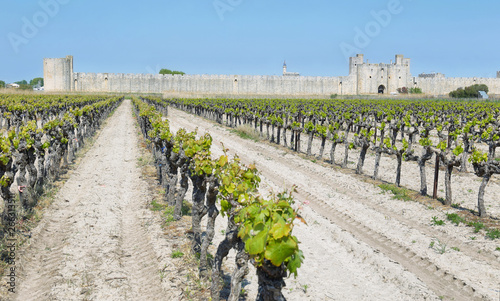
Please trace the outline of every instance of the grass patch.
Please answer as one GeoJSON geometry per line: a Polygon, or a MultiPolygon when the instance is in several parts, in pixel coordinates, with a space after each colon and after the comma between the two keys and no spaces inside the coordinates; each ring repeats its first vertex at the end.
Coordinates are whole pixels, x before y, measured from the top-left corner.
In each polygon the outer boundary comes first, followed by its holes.
{"type": "Polygon", "coordinates": [[[166,206],[167,206],[166,204],[162,204],[158,203],[156,199],[154,199],[151,204],[151,210],[154,211],[161,211],[165,210],[166,206]]]}
{"type": "Polygon", "coordinates": [[[173,252],[172,251],[171,258],[180,258],[184,256],[184,253],[178,250],[177,250],[173,252]]]}
{"type": "Polygon", "coordinates": [[[496,229],[488,229],[486,233],[486,237],[492,240],[500,238],[500,230],[496,229]]]}
{"type": "Polygon", "coordinates": [[[476,233],[481,232],[479,231],[485,228],[483,227],[485,227],[483,223],[478,222],[474,222],[470,224],[472,225],[470,226],[474,227],[474,233],[476,233]]]}
{"type": "Polygon", "coordinates": [[[173,222],[175,221],[174,214],[174,207],[170,206],[166,206],[162,213],[163,223],[164,226],[168,226],[173,222]]]}
{"type": "Polygon", "coordinates": [[[413,199],[408,195],[408,190],[404,188],[398,187],[392,184],[379,184],[381,185],[377,185],[382,189],[384,193],[388,191],[392,192],[393,196],[394,195],[393,199],[396,199],[406,201],[410,201],[413,199]]]}
{"type": "Polygon", "coordinates": [[[151,156],[142,156],[137,159],[137,166],[140,168],[142,168],[148,165],[153,165],[153,157],[151,156]]]}
{"type": "Polygon", "coordinates": [[[439,219],[435,216],[433,216],[432,219],[431,224],[433,225],[437,225],[441,226],[445,224],[446,223],[442,220],[437,220],[439,219]]]}
{"type": "Polygon", "coordinates": [[[451,213],[453,214],[445,214],[447,215],[447,219],[458,226],[460,223],[464,223],[465,221],[464,219],[457,214],[455,213],[451,213]]]}
{"type": "Polygon", "coordinates": [[[447,244],[443,242],[438,239],[433,239],[430,243],[429,248],[434,249],[437,253],[442,254],[446,253],[447,251],[447,244]]]}
{"type": "Polygon", "coordinates": [[[251,140],[255,142],[259,141],[260,137],[259,132],[255,130],[255,129],[248,125],[243,125],[239,126],[235,129],[231,129],[230,132],[237,134],[239,137],[244,139],[251,140]]]}
{"type": "MultiPolygon", "coordinates": [[[[176,220],[174,217],[174,206],[170,206],[167,204],[161,204],[159,203],[155,200],[153,200],[151,204],[151,210],[154,211],[161,212],[162,217],[163,221],[163,227],[167,227],[171,225],[171,223],[175,222],[176,220]]],[[[191,215],[191,205],[185,200],[184,199],[183,204],[181,210],[181,215],[183,216],[187,216],[191,215]]]]}

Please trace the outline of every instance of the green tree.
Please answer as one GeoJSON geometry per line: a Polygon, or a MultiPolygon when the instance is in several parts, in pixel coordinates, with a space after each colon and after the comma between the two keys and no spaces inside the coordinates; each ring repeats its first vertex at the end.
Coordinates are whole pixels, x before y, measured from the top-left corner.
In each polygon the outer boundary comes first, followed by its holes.
{"type": "Polygon", "coordinates": [[[5,88],[6,84],[5,81],[0,80],[0,88],[5,88]]]}
{"type": "Polygon", "coordinates": [[[420,88],[414,87],[416,88],[410,88],[409,92],[412,94],[421,94],[423,93],[421,88],[420,88]]]}
{"type": "Polygon", "coordinates": [[[25,80],[20,80],[22,81],[14,82],[17,84],[22,85],[26,85],[29,83],[25,80]]]}
{"type": "Polygon", "coordinates": [[[479,96],[479,91],[485,91],[487,94],[489,90],[488,87],[484,84],[477,84],[463,88],[459,88],[456,90],[449,93],[449,96],[455,98],[478,98],[479,96]]]}
{"type": "Polygon", "coordinates": [[[32,86],[35,86],[39,84],[40,86],[44,86],[44,79],[40,77],[39,77],[32,79],[29,84],[32,86]]]}
{"type": "Polygon", "coordinates": [[[185,73],[181,71],[171,71],[173,70],[163,68],[163,69],[160,70],[159,74],[164,74],[162,75],[169,74],[177,74],[184,75],[185,73]]]}

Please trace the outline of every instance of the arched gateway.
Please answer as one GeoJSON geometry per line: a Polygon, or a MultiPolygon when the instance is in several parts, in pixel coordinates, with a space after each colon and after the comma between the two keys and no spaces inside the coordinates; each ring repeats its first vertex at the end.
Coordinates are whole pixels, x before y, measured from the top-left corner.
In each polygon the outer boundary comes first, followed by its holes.
{"type": "Polygon", "coordinates": [[[378,88],[378,93],[380,94],[384,94],[385,90],[386,89],[384,85],[380,85],[378,88]]]}

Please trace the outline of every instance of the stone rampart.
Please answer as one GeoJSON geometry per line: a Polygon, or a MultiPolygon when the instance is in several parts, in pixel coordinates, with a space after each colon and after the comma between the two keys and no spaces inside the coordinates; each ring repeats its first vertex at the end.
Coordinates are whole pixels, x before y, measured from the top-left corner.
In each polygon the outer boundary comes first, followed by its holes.
{"type": "Polygon", "coordinates": [[[500,77],[494,78],[447,78],[443,76],[427,77],[412,77],[410,70],[410,59],[400,55],[396,55],[395,62],[388,63],[372,64],[364,61],[364,56],[360,54],[349,59],[349,76],[327,77],[299,76],[263,76],[241,75],[179,75],[143,74],[87,73],[73,73],[73,57],[44,59],[44,69],[45,91],[56,91],[134,93],[159,93],[179,97],[205,97],[224,96],[231,97],[246,96],[263,96],[270,97],[274,96],[305,97],[327,97],[333,94],[342,95],[392,94],[400,88],[421,88],[424,94],[433,95],[447,95],[450,91],[475,84],[486,84],[489,88],[489,94],[500,95],[500,77]]]}
{"type": "Polygon", "coordinates": [[[187,75],[133,74],[93,73],[75,73],[73,90],[77,92],[106,92],[129,93],[160,93],[214,95],[259,95],[322,96],[334,94],[354,94],[353,90],[346,88],[342,89],[342,86],[350,86],[351,78],[347,77],[308,77],[304,76],[298,77],[268,76],[230,75],[187,75]]]}

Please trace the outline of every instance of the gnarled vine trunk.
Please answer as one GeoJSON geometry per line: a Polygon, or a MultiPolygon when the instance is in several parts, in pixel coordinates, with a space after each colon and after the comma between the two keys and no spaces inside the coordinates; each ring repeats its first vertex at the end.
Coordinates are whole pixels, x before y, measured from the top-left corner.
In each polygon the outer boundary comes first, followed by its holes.
{"type": "Polygon", "coordinates": [[[307,134],[309,135],[308,139],[307,154],[308,156],[312,156],[312,144],[314,136],[314,131],[312,131],[307,134]]]}
{"type": "Polygon", "coordinates": [[[330,151],[330,162],[332,165],[335,164],[335,152],[337,144],[337,141],[332,141],[332,143],[330,151]]]}
{"type": "Polygon", "coordinates": [[[189,170],[189,176],[191,179],[193,184],[192,203],[193,201],[192,210],[192,228],[193,234],[192,249],[195,254],[201,254],[201,237],[202,233],[201,226],[201,220],[206,213],[207,213],[207,209],[204,204],[205,203],[206,185],[205,175],[196,175],[193,171],[189,170]]]}
{"type": "Polygon", "coordinates": [[[215,233],[215,221],[219,213],[216,205],[218,190],[218,186],[217,179],[212,175],[208,180],[208,189],[206,195],[206,201],[207,213],[208,215],[205,236],[202,237],[202,241],[200,253],[200,276],[204,277],[208,277],[208,246],[212,243],[215,233]]]}
{"type": "Polygon", "coordinates": [[[211,296],[213,301],[220,301],[220,293],[221,287],[220,283],[221,279],[221,270],[223,259],[227,256],[229,252],[236,244],[238,239],[237,234],[238,230],[233,218],[229,215],[228,224],[226,230],[226,234],[224,239],[219,245],[216,253],[214,257],[214,262],[212,272],[211,296]]]}
{"type": "Polygon", "coordinates": [[[185,195],[188,189],[188,183],[189,185],[188,177],[189,161],[182,153],[181,157],[180,170],[181,181],[180,179],[180,186],[176,193],[175,197],[174,212],[174,220],[180,220],[182,216],[182,208],[185,195]]]}
{"type": "Polygon", "coordinates": [[[242,283],[245,277],[249,273],[248,264],[249,256],[245,249],[245,244],[239,237],[236,243],[236,247],[237,253],[235,258],[235,262],[236,266],[232,274],[231,279],[231,283],[230,294],[227,300],[230,301],[238,301],[240,297],[242,283]]]}
{"type": "Polygon", "coordinates": [[[286,286],[286,285],[283,279],[286,277],[286,268],[283,263],[281,266],[274,266],[269,260],[264,260],[263,266],[257,267],[258,282],[259,286],[258,290],[257,301],[286,301],[286,300],[282,293],[282,288],[286,286]]]}
{"type": "Polygon", "coordinates": [[[424,147],[422,154],[418,159],[417,162],[419,167],[421,187],[420,188],[420,194],[424,196],[427,195],[427,187],[426,176],[425,165],[427,161],[431,159],[433,154],[432,150],[428,147],[424,147]]]}
{"type": "Polygon", "coordinates": [[[317,157],[317,158],[321,160],[323,157],[323,155],[325,147],[327,137],[322,135],[321,140],[322,138],[321,143],[319,154],[317,157]]]}
{"type": "Polygon", "coordinates": [[[369,147],[369,144],[363,144],[361,150],[360,155],[357,166],[356,173],[357,174],[362,174],[362,170],[366,156],[367,151],[369,147]]]}
{"type": "Polygon", "coordinates": [[[486,209],[485,205],[484,198],[485,189],[491,177],[491,175],[489,174],[485,174],[485,176],[484,176],[479,189],[478,198],[478,213],[480,217],[486,217],[486,209]]]}

